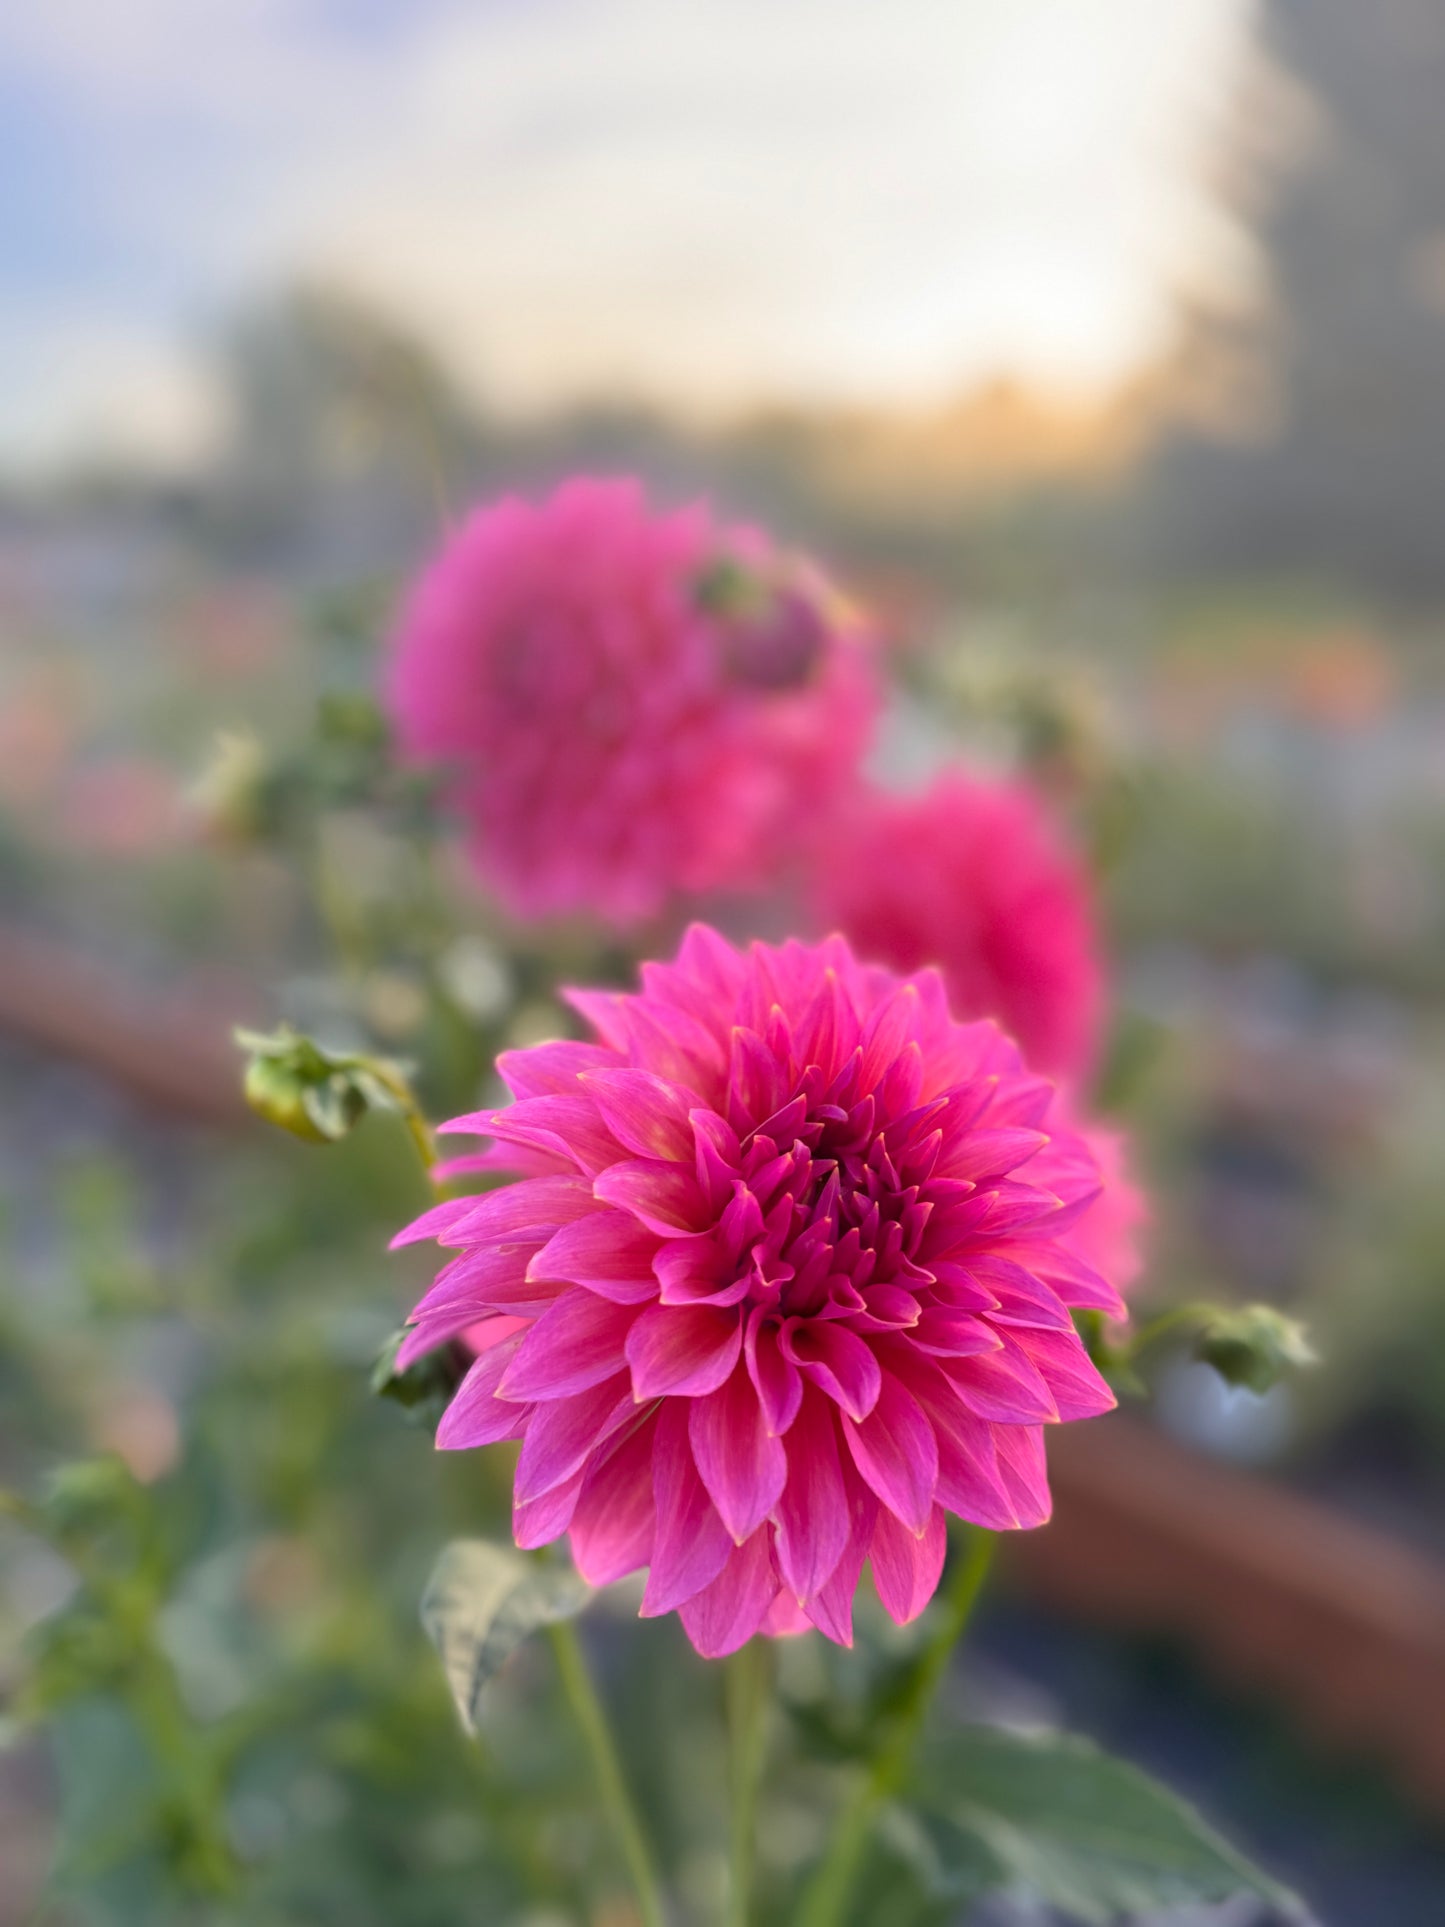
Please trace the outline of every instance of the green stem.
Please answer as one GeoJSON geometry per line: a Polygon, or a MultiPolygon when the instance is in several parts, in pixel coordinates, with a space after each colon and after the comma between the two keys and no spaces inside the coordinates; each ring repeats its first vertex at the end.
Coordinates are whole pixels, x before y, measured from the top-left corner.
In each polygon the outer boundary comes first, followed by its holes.
{"type": "Polygon", "coordinates": [[[632,1880],[644,1927],[667,1927],[659,1887],[644,1833],[627,1787],[605,1709],[595,1690],[574,1625],[562,1620],[548,1627],[565,1693],[590,1751],[601,1797],[632,1880]]]}
{"type": "Polygon", "coordinates": [[[428,1178],[438,1159],[438,1152],[433,1134],[406,1079],[381,1060],[369,1057],[360,1060],[394,1100],[428,1178]]]}
{"type": "Polygon", "coordinates": [[[769,1641],[756,1636],[732,1656],[726,1668],[726,1697],[730,1742],[730,1794],[731,1802],[729,1927],[749,1927],[754,1864],[757,1808],[767,1748],[772,1676],[772,1650],[769,1641]]]}
{"type": "Polygon", "coordinates": [[[900,1787],[931,1702],[956,1645],[967,1625],[990,1567],[994,1535],[974,1527],[970,1532],[967,1548],[950,1573],[937,1627],[920,1653],[886,1738],[837,1818],[823,1857],[804,1891],[796,1927],[838,1927],[879,1811],[900,1787]]]}
{"type": "Polygon", "coordinates": [[[1133,1332],[1125,1346],[1120,1348],[1120,1358],[1125,1364],[1133,1365],[1143,1353],[1161,1340],[1189,1327],[1205,1327],[1217,1314],[1219,1308],[1208,1303],[1191,1301],[1168,1310],[1133,1332]]]}

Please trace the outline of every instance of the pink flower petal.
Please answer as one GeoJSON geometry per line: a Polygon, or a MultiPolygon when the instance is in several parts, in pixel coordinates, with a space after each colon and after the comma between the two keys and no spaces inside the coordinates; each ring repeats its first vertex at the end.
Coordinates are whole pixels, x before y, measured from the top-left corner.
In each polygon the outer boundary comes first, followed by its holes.
{"type": "Polygon", "coordinates": [[[787,1319],[781,1327],[780,1344],[783,1356],[856,1421],[866,1418],[878,1401],[882,1380],[879,1364],[870,1346],[856,1334],[831,1319],[787,1319]]]}
{"type": "Polygon", "coordinates": [[[466,1218],[473,1208],[476,1200],[469,1198],[442,1201],[434,1205],[413,1220],[391,1239],[388,1249],[394,1251],[414,1243],[439,1238],[466,1218]]]}
{"type": "Polygon", "coordinates": [[[438,1450],[461,1450],[522,1436],[532,1409],[497,1399],[495,1390],[520,1340],[516,1339],[492,1349],[474,1362],[442,1416],[435,1439],[438,1450]]]}
{"type": "Polygon", "coordinates": [[[927,1372],[919,1365],[909,1372],[909,1384],[933,1428],[939,1456],[937,1502],[961,1518],[991,1530],[1011,1530],[1020,1522],[997,1458],[995,1440],[1010,1429],[989,1424],[966,1411],[955,1388],[941,1372],[927,1372]]]}
{"type": "Polygon", "coordinates": [[[989,1321],[974,1314],[936,1305],[926,1308],[909,1332],[910,1341],[924,1352],[938,1356],[965,1357],[1001,1350],[1002,1342],[989,1321]]]}
{"type": "Polygon", "coordinates": [[[668,1241],[658,1247],[653,1262],[660,1302],[664,1305],[737,1304],[747,1296],[753,1284],[747,1267],[727,1258],[715,1238],[692,1238],[668,1241]]]}
{"type": "Polygon", "coordinates": [[[565,1040],[556,1040],[525,1049],[503,1051],[497,1061],[498,1072],[514,1097],[519,1099],[544,1095],[575,1093],[578,1078],[584,1071],[617,1064],[615,1052],[595,1044],[565,1040]]]}
{"type": "Polygon", "coordinates": [[[638,1222],[662,1238],[674,1238],[681,1232],[695,1232],[707,1228],[707,1206],[692,1166],[640,1159],[616,1164],[597,1178],[594,1185],[595,1197],[631,1213],[638,1222]]]}
{"type": "Polygon", "coordinates": [[[634,1397],[639,1402],[658,1396],[696,1397],[717,1390],[732,1370],[741,1350],[741,1324],[738,1312],[707,1307],[653,1306],[642,1311],[626,1338],[626,1357],[631,1368],[634,1397]]]}
{"type": "Polygon", "coordinates": [[[468,1249],[447,1263],[411,1313],[413,1319],[427,1318],[444,1311],[462,1310],[474,1318],[497,1306],[498,1293],[506,1301],[512,1289],[525,1275],[530,1258],[538,1247],[534,1241],[528,1240],[468,1249]]]}
{"type": "Polygon", "coordinates": [[[852,1520],[837,1444],[837,1419],[832,1405],[818,1391],[806,1388],[795,1420],[785,1437],[789,1476],[775,1509],[777,1559],[782,1579],[801,1606],[814,1598],[835,1569],[847,1545],[852,1520]]]}
{"type": "Polygon", "coordinates": [[[884,1372],[878,1400],[869,1416],[859,1424],[845,1418],[841,1421],[843,1433],[859,1473],[881,1500],[912,1532],[921,1533],[927,1525],[932,1509],[938,1473],[938,1452],[934,1432],[919,1404],[892,1373],[884,1372]]]}
{"type": "Polygon", "coordinates": [[[1051,1515],[1052,1499],[1048,1482],[1043,1428],[1039,1426],[999,1426],[992,1429],[999,1474],[1021,1527],[1032,1528],[1046,1523],[1051,1515]]]}
{"type": "Polygon", "coordinates": [[[583,1473],[579,1471],[566,1481],[527,1503],[515,1504],[513,1511],[513,1539],[522,1550],[533,1550],[551,1543],[567,1531],[572,1521],[583,1482],[583,1473]]]}
{"type": "Polygon", "coordinates": [[[766,1531],[759,1529],[742,1545],[733,1549],[718,1576],[680,1606],[679,1611],[685,1630],[699,1654],[705,1658],[720,1658],[738,1649],[759,1631],[771,1605],[777,1586],[766,1531]]]}
{"type": "Polygon", "coordinates": [[[515,1240],[534,1232],[546,1233],[595,1209],[591,1186],[585,1178],[557,1176],[523,1180],[478,1197],[447,1201],[423,1214],[393,1240],[391,1248],[433,1237],[445,1245],[479,1245],[515,1240]]]}
{"type": "Polygon", "coordinates": [[[1003,1424],[1029,1424],[1057,1420],[1059,1409],[1046,1381],[1020,1344],[1007,1338],[999,1350],[980,1356],[943,1360],[944,1368],[966,1406],[975,1416],[1003,1424]]]}
{"type": "Polygon", "coordinates": [[[584,1472],[581,1492],[569,1527],[574,1562],[583,1578],[593,1587],[607,1586],[651,1561],[656,1520],[652,1465],[658,1417],[652,1413],[584,1472]]]}
{"type": "Polygon", "coordinates": [[[883,1607],[898,1625],[908,1624],[918,1616],[934,1595],[943,1569],[947,1538],[945,1514],[940,1506],[934,1506],[922,1537],[906,1530],[888,1508],[880,1508],[874,1530],[871,1549],[874,1583],[883,1607]]]}
{"type": "Polygon", "coordinates": [[[625,1339],[639,1313],[632,1306],[619,1306],[579,1286],[564,1293],[532,1325],[497,1387],[498,1397],[526,1401],[567,1398],[612,1377],[623,1365],[625,1339]]]}
{"type": "Polygon", "coordinates": [[[747,1367],[758,1396],[768,1430],[775,1436],[783,1435],[795,1420],[803,1395],[802,1373],[782,1355],[778,1322],[759,1309],[749,1315],[745,1335],[745,1350],[747,1367]]]}
{"type": "Polygon", "coordinates": [[[1066,1421],[1096,1417],[1115,1408],[1118,1399],[1092,1362],[1073,1328],[1065,1332],[1019,1327],[1014,1334],[1019,1348],[1038,1370],[1055,1402],[1060,1419],[1066,1421]]]}
{"type": "Polygon", "coordinates": [[[531,1279],[572,1282],[622,1304],[643,1303],[657,1295],[657,1283],[652,1266],[659,1239],[625,1211],[602,1209],[561,1227],[529,1262],[528,1275],[531,1279]]]}
{"type": "Polygon", "coordinates": [[[798,1636],[811,1630],[812,1623],[789,1591],[783,1587],[777,1592],[760,1625],[760,1632],[768,1637],[781,1638],[798,1636]]]}
{"type": "Polygon", "coordinates": [[[659,1412],[653,1458],[653,1484],[656,1509],[656,1531],[650,1570],[641,1610],[643,1617],[658,1616],[677,1607],[716,1579],[735,1547],[697,1472],[689,1443],[687,1408],[681,1401],[666,1402],[659,1412]]]}
{"type": "Polygon", "coordinates": [[[741,1363],[717,1391],[692,1401],[688,1436],[698,1472],[724,1524],[738,1546],[750,1538],[774,1508],[787,1478],[787,1457],[781,1441],[768,1432],[755,1389],[741,1363]]]}
{"type": "Polygon", "coordinates": [[[582,1082],[612,1134],[632,1157],[673,1162],[691,1162],[694,1156],[694,1137],[688,1114],[695,1104],[694,1094],[643,1069],[602,1069],[585,1074],[582,1082]]]}
{"type": "Polygon", "coordinates": [[[866,1561],[880,1508],[874,1494],[853,1471],[846,1459],[840,1461],[849,1502],[850,1526],[848,1541],[831,1575],[804,1607],[808,1618],[826,1637],[847,1648],[853,1645],[853,1605],[863,1566],[866,1561]]]}
{"type": "Polygon", "coordinates": [[[450,1120],[438,1127],[442,1134],[468,1133],[493,1136],[499,1143],[521,1145],[557,1155],[569,1168],[591,1175],[617,1161],[623,1151],[586,1091],[576,1089],[570,1094],[554,1094],[521,1099],[502,1109],[484,1111],[450,1120]]]}
{"type": "Polygon", "coordinates": [[[522,1505],[569,1479],[584,1463],[590,1454],[630,1417],[633,1409],[624,1374],[620,1374],[571,1398],[540,1403],[532,1408],[515,1474],[514,1497],[522,1505]]]}

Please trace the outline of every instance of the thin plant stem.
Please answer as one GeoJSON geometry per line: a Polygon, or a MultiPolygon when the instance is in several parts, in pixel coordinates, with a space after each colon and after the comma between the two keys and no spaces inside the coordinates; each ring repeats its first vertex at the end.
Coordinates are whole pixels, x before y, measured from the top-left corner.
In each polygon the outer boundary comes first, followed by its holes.
{"type": "Polygon", "coordinates": [[[749,1927],[754,1875],[757,1809],[767,1750],[773,1664],[771,1643],[762,1637],[754,1637],[727,1662],[725,1690],[730,1744],[730,1874],[728,1927],[749,1927]]]}
{"type": "Polygon", "coordinates": [[[955,1648],[968,1623],[989,1570],[993,1549],[993,1534],[972,1527],[965,1550],[950,1572],[937,1627],[921,1652],[881,1746],[837,1818],[823,1856],[803,1894],[796,1927],[838,1927],[879,1811],[900,1787],[933,1698],[955,1648]]]}
{"type": "Polygon", "coordinates": [[[644,1927],[666,1927],[666,1920],[651,1854],[625,1779],[605,1709],[596,1691],[574,1625],[562,1620],[548,1627],[564,1690],[590,1752],[600,1794],[630,1876],[644,1927]]]}
{"type": "Polygon", "coordinates": [[[382,1060],[367,1058],[365,1062],[372,1075],[381,1083],[395,1101],[428,1179],[438,1159],[436,1143],[430,1127],[418,1104],[407,1080],[382,1060]]]}

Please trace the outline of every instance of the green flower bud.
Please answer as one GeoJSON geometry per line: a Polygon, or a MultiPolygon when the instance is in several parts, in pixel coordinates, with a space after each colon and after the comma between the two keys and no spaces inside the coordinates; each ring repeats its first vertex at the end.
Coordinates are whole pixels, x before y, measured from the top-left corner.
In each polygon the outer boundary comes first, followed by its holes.
{"type": "Polygon", "coordinates": [[[249,1106],[266,1120],[304,1140],[317,1143],[334,1142],[346,1136],[375,1103],[395,1109],[395,1102],[361,1058],[329,1053],[309,1039],[284,1026],[271,1037],[238,1030],[237,1042],[252,1053],[244,1078],[244,1093],[249,1106]]]}
{"type": "Polygon", "coordinates": [[[1195,1341],[1195,1356],[1210,1365],[1229,1384],[1263,1395],[1290,1369],[1312,1365],[1318,1361],[1301,1324],[1270,1306],[1259,1304],[1218,1312],[1203,1326],[1195,1341]]]}

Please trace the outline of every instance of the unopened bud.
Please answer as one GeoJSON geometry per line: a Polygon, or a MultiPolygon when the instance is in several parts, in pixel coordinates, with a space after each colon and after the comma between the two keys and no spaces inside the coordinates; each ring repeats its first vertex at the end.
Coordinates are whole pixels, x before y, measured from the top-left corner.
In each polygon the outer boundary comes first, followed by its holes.
{"type": "Polygon", "coordinates": [[[1317,1358],[1300,1323],[1270,1306],[1258,1304],[1217,1313],[1200,1331],[1195,1344],[1196,1356],[1211,1366],[1229,1384],[1262,1395],[1268,1392],[1288,1370],[1316,1364],[1317,1358]]]}
{"type": "Polygon", "coordinates": [[[211,759],[190,791],[190,801],[206,832],[220,842],[244,846],[253,844],[273,832],[277,813],[276,779],[259,740],[248,732],[222,732],[217,735],[211,759]]]}
{"type": "Polygon", "coordinates": [[[307,1038],[285,1027],[270,1037],[238,1030],[237,1042],[251,1053],[244,1080],[244,1094],[250,1107],[269,1122],[308,1142],[334,1142],[347,1135],[374,1103],[391,1104],[391,1099],[359,1058],[331,1054],[307,1038]]]}
{"type": "Polygon", "coordinates": [[[782,572],[763,573],[732,557],[720,557],[699,576],[696,593],[699,605],[717,620],[724,634],[728,664],[736,680],[756,688],[779,691],[801,687],[810,678],[827,644],[828,624],[819,598],[804,581],[782,572]]]}

